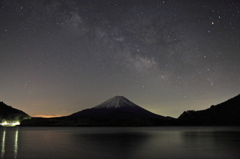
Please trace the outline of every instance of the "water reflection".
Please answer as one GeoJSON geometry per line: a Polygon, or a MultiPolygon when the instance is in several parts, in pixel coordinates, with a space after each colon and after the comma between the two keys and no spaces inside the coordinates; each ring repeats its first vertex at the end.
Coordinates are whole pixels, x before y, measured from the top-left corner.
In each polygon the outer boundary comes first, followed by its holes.
{"type": "Polygon", "coordinates": [[[141,151],[144,144],[145,145],[148,141],[150,137],[147,133],[143,133],[139,132],[138,133],[132,132],[122,132],[118,133],[99,133],[81,134],[74,136],[72,141],[76,144],[77,147],[81,147],[88,151],[82,152],[81,151],[81,155],[87,158],[86,156],[91,156],[91,154],[95,156],[90,158],[101,158],[98,156],[100,156],[104,158],[113,158],[117,159],[130,158],[135,158],[136,154],[138,154],[140,149],[141,151]]]}
{"type": "Polygon", "coordinates": [[[179,127],[167,127],[145,128],[54,128],[27,127],[11,128],[0,128],[0,159],[11,159],[15,158],[22,159],[53,159],[51,158],[64,159],[68,158],[75,159],[103,159],[101,158],[110,159],[154,159],[158,158],[171,159],[184,159],[188,158],[201,159],[225,159],[229,158],[234,159],[240,159],[239,145],[240,143],[240,128],[235,129],[227,128],[221,128],[221,131],[217,128],[201,127],[197,128],[179,127]]]}
{"type": "Polygon", "coordinates": [[[14,128],[4,128],[6,127],[2,128],[1,151],[1,159],[8,158],[6,159],[10,159],[12,158],[17,159],[18,151],[18,127],[14,128]]]}
{"type": "Polygon", "coordinates": [[[5,139],[6,135],[6,131],[4,128],[2,139],[2,143],[1,147],[2,145],[1,154],[1,158],[4,158],[5,148],[5,139]]]}
{"type": "Polygon", "coordinates": [[[190,132],[186,132],[182,133],[182,143],[184,148],[191,152],[196,154],[196,157],[207,158],[216,158],[220,159],[231,158],[236,158],[236,159],[240,157],[239,147],[240,139],[240,132],[238,131],[234,132],[228,131],[188,131],[190,132]]]}
{"type": "Polygon", "coordinates": [[[14,158],[17,158],[18,150],[18,128],[17,128],[15,133],[15,137],[14,148],[14,158]]]}

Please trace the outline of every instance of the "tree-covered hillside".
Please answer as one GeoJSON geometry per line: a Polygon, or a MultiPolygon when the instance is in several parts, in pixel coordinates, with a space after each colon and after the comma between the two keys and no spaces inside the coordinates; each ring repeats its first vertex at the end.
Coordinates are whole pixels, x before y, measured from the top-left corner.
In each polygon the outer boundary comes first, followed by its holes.
{"type": "Polygon", "coordinates": [[[6,121],[7,122],[14,122],[19,121],[19,122],[25,119],[27,119],[32,118],[29,115],[22,111],[11,107],[12,106],[9,106],[2,102],[0,102],[0,121],[1,123],[6,121]]]}

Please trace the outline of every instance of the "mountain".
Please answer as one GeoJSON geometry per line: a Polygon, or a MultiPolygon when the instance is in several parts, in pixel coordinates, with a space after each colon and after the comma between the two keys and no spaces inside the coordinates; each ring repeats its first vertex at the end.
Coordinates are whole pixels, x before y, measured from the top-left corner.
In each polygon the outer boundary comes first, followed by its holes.
{"type": "Polygon", "coordinates": [[[140,106],[138,106],[126,98],[122,96],[116,96],[112,98],[111,98],[100,104],[93,108],[99,109],[100,108],[117,108],[126,107],[130,107],[134,108],[134,107],[136,108],[140,106]]]}
{"type": "Polygon", "coordinates": [[[83,110],[73,114],[66,118],[78,120],[80,125],[86,125],[107,126],[138,126],[163,125],[167,125],[169,121],[174,119],[173,118],[161,116],[153,113],[137,105],[126,98],[122,96],[116,96],[112,98],[111,98],[100,104],[92,108],[83,110]]]}
{"type": "Polygon", "coordinates": [[[29,115],[22,111],[11,107],[12,106],[9,106],[2,102],[0,102],[0,121],[1,123],[6,121],[7,122],[15,122],[19,121],[19,122],[25,119],[29,119],[30,117],[29,115]]]}
{"type": "Polygon", "coordinates": [[[240,95],[237,96],[222,103],[215,106],[214,105],[209,108],[205,110],[195,111],[186,111],[181,114],[178,119],[178,120],[181,124],[182,125],[240,125],[240,95]]]}

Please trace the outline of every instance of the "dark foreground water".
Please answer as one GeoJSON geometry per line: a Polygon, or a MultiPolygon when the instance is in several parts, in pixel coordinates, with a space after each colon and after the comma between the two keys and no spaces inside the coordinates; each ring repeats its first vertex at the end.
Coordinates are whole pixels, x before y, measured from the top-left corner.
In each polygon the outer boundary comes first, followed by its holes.
{"type": "Polygon", "coordinates": [[[15,158],[22,159],[103,159],[156,159],[160,158],[165,159],[240,159],[240,128],[235,127],[164,127],[130,128],[62,128],[24,127],[6,128],[0,127],[0,158],[11,159],[15,158]]]}

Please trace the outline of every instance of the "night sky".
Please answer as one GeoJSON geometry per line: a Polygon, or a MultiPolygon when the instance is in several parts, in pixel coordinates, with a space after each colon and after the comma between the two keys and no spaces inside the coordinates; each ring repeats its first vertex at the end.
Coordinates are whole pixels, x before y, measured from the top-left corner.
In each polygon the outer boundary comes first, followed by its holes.
{"type": "Polygon", "coordinates": [[[222,102],[240,93],[240,0],[124,0],[0,0],[0,100],[33,116],[43,115],[47,116],[68,115],[86,108],[91,108],[112,97],[118,95],[124,96],[133,102],[144,108],[160,115],[178,117],[184,110],[201,110],[222,102]]]}

